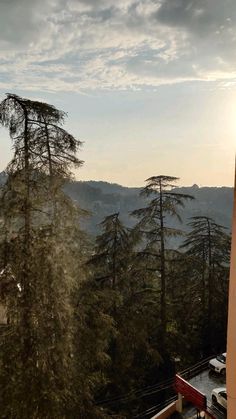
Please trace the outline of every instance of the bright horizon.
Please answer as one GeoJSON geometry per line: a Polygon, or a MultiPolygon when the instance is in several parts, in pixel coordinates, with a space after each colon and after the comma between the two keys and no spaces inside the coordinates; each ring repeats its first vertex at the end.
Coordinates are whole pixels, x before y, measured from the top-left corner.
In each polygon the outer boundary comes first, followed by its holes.
{"type": "MultiPolygon", "coordinates": [[[[236,6],[233,0],[229,0],[224,4],[219,0],[194,1],[178,0],[122,0],[118,3],[111,0],[44,0],[40,3],[25,0],[0,3],[0,100],[8,91],[24,97],[45,101],[69,113],[65,128],[85,143],[79,155],[86,164],[74,174],[77,180],[100,180],[132,187],[144,185],[144,180],[153,175],[165,174],[180,177],[179,186],[233,186],[236,137],[236,59],[232,53],[236,47],[236,6]],[[16,31],[8,31],[13,25],[16,31]]],[[[4,170],[11,157],[11,145],[6,130],[0,129],[1,142],[0,171],[4,170]]]]}

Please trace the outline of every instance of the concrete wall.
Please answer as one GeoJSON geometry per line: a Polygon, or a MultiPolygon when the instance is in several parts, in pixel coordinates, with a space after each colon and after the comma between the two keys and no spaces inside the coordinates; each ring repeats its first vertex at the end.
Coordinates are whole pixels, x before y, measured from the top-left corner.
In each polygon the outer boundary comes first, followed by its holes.
{"type": "Polygon", "coordinates": [[[152,417],[152,419],[167,419],[171,416],[170,415],[177,411],[177,409],[176,405],[178,401],[175,401],[159,412],[159,413],[152,417]]]}

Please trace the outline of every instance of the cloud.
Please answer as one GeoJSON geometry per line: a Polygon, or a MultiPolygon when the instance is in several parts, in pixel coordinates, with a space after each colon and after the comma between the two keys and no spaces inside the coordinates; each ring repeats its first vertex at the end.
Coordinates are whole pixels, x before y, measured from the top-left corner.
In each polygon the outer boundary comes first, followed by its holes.
{"type": "Polygon", "coordinates": [[[234,0],[226,0],[223,2],[219,0],[161,0],[160,6],[155,14],[158,21],[169,25],[187,29],[190,32],[196,33],[201,37],[206,35],[215,31],[226,24],[232,24],[235,19],[236,9],[234,0]]]}
{"type": "Polygon", "coordinates": [[[0,87],[24,90],[71,91],[84,91],[98,89],[133,89],[194,80],[212,81],[233,83],[236,78],[236,58],[234,52],[236,48],[236,7],[233,0],[158,0],[121,0],[117,3],[113,0],[40,0],[0,0],[0,87]]]}
{"type": "Polygon", "coordinates": [[[207,6],[207,0],[164,0],[160,5],[159,9],[155,14],[158,21],[165,23],[163,24],[184,28],[182,27],[192,30],[204,30],[211,25],[211,15],[207,6]]]}
{"type": "Polygon", "coordinates": [[[45,6],[49,11],[50,2],[43,0],[39,2],[27,0],[0,0],[0,42],[1,48],[15,48],[17,49],[24,46],[28,46],[32,42],[37,40],[43,30],[42,24],[43,18],[43,11],[45,6]]]}

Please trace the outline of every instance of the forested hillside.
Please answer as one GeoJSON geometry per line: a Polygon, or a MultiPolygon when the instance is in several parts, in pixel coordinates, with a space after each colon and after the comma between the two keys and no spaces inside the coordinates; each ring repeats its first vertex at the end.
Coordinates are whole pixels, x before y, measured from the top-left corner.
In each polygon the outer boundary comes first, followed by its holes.
{"type": "MultiPolygon", "coordinates": [[[[65,191],[81,208],[85,209],[89,212],[87,217],[83,221],[82,228],[88,232],[94,235],[99,232],[99,225],[104,217],[114,212],[119,212],[121,219],[127,227],[132,227],[135,221],[131,214],[131,212],[145,204],[145,199],[139,195],[141,188],[126,187],[116,184],[99,181],[71,181],[65,185],[65,191]]],[[[176,189],[177,192],[190,194],[195,197],[195,200],[187,203],[184,208],[180,210],[182,220],[181,224],[185,224],[189,218],[197,214],[206,214],[210,217],[214,218],[217,222],[231,229],[231,223],[233,204],[233,188],[227,187],[200,187],[194,185],[189,187],[180,187],[176,189]]],[[[6,175],[0,172],[0,184],[6,180],[6,175]]],[[[177,226],[181,226],[177,219],[172,223],[177,226]]]]}
{"type": "MultiPolygon", "coordinates": [[[[81,207],[90,211],[91,215],[84,223],[86,230],[93,234],[98,233],[99,229],[98,224],[102,221],[104,217],[114,212],[119,212],[123,222],[129,227],[134,226],[134,219],[130,214],[133,210],[145,205],[145,199],[139,195],[140,188],[133,188],[123,187],[119,185],[105,182],[91,181],[83,182],[75,181],[65,186],[65,190],[73,200],[77,201],[81,207]]],[[[181,187],[176,189],[177,192],[190,194],[195,197],[195,200],[187,203],[184,208],[180,210],[181,217],[184,224],[189,218],[197,214],[199,215],[204,214],[214,218],[220,224],[222,224],[230,229],[231,225],[232,210],[233,204],[233,188],[225,187],[200,187],[194,185],[191,187],[181,187]]],[[[177,219],[173,223],[176,227],[180,225],[177,219]]]]}

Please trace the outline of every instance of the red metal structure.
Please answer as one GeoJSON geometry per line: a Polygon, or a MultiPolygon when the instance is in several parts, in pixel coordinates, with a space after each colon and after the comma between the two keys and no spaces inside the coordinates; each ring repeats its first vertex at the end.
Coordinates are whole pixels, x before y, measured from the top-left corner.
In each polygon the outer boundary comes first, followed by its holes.
{"type": "Polygon", "coordinates": [[[196,407],[200,410],[206,411],[207,407],[207,399],[205,395],[195,388],[185,380],[177,374],[175,377],[175,389],[177,393],[179,393],[184,396],[184,398],[190,402],[196,407]]]}

